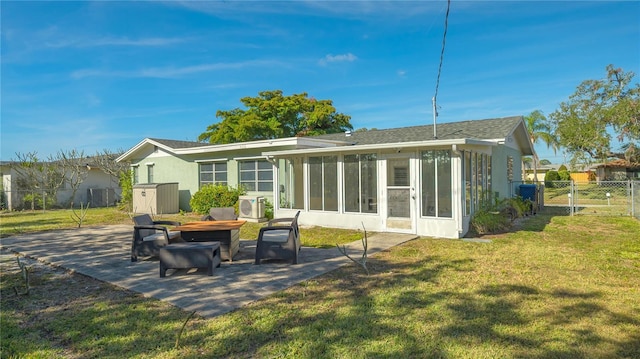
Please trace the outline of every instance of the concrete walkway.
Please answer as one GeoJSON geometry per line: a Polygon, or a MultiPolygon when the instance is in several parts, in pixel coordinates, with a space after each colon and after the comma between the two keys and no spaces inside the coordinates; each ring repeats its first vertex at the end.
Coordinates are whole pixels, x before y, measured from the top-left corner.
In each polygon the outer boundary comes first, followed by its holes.
{"type": "MultiPolygon", "coordinates": [[[[130,258],[131,235],[132,227],[128,225],[101,226],[23,235],[0,239],[0,248],[33,258],[45,263],[71,270],[172,304],[187,311],[196,311],[200,316],[211,317],[226,313],[276,292],[325,273],[352,262],[341,254],[336,248],[322,249],[303,247],[300,252],[300,263],[296,265],[274,262],[254,266],[255,241],[241,240],[241,250],[232,262],[224,261],[212,276],[207,276],[205,271],[185,270],[169,270],[165,278],[159,278],[159,261],[150,259],[131,263],[130,258]]],[[[370,255],[416,238],[416,234],[378,233],[368,237],[368,254],[370,255]]],[[[347,245],[350,255],[359,257],[363,251],[360,240],[347,245]]]]}

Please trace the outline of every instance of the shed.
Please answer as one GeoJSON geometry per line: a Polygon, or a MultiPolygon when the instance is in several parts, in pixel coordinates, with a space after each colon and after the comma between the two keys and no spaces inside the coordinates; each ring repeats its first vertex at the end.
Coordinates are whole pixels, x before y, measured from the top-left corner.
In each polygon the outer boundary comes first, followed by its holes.
{"type": "Polygon", "coordinates": [[[133,186],[133,211],[136,213],[159,214],[170,214],[179,212],[179,191],[177,181],[170,183],[157,183],[137,184],[133,186]]]}

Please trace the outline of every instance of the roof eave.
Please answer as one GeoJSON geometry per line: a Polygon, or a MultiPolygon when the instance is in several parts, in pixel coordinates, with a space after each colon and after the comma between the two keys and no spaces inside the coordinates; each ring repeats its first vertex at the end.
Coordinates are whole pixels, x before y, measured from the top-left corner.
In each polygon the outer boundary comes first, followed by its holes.
{"type": "Polygon", "coordinates": [[[288,137],[286,138],[274,139],[226,144],[216,144],[201,146],[182,148],[174,148],[163,144],[150,138],[146,138],[116,159],[117,162],[125,161],[131,158],[133,154],[138,151],[146,145],[153,145],[163,149],[171,153],[182,155],[199,154],[217,152],[234,151],[248,149],[256,149],[280,146],[290,146],[308,148],[323,148],[350,145],[350,143],[343,141],[314,139],[307,137],[288,137]]]}
{"type": "Polygon", "coordinates": [[[438,140],[421,141],[405,142],[378,144],[359,145],[355,144],[346,146],[340,146],[328,148],[321,148],[301,149],[263,152],[263,155],[271,157],[279,157],[293,155],[324,153],[349,152],[385,149],[395,149],[395,150],[420,147],[436,147],[458,145],[471,145],[492,146],[496,146],[497,142],[475,139],[464,138],[460,139],[438,140]]]}
{"type": "Polygon", "coordinates": [[[156,146],[165,150],[169,152],[175,152],[174,149],[161,143],[149,138],[146,138],[140,142],[129,150],[124,153],[116,159],[116,162],[122,162],[128,160],[136,152],[142,148],[146,145],[150,144],[156,146]]]}
{"type": "Polygon", "coordinates": [[[343,142],[337,141],[320,140],[303,137],[289,137],[285,138],[264,140],[226,144],[219,144],[207,146],[203,146],[190,148],[176,149],[174,153],[183,155],[188,154],[198,154],[215,152],[232,151],[248,149],[258,149],[268,147],[284,146],[307,147],[319,147],[323,148],[330,147],[334,147],[344,143],[343,142]]]}

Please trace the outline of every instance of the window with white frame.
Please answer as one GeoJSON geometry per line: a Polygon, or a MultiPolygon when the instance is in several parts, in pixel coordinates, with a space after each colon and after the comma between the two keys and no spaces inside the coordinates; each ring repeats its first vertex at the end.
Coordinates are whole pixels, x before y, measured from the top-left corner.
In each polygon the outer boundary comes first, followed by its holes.
{"type": "Polygon", "coordinates": [[[279,185],[279,204],[280,208],[297,209],[304,209],[304,182],[303,157],[295,157],[297,158],[285,159],[279,159],[278,162],[279,177],[278,175],[279,185]]]}
{"type": "Polygon", "coordinates": [[[464,215],[471,215],[482,207],[490,204],[493,199],[492,191],[491,168],[492,157],[490,155],[469,151],[463,151],[463,166],[462,168],[465,191],[464,192],[464,215]]]}
{"type": "Polygon", "coordinates": [[[148,164],[147,167],[147,183],[154,183],[154,165],[152,164],[148,164]]]}
{"type": "Polygon", "coordinates": [[[252,160],[248,161],[241,161],[239,164],[239,172],[240,184],[246,191],[254,191],[269,192],[273,191],[273,167],[271,163],[265,160],[252,160]]]}
{"type": "Polygon", "coordinates": [[[375,154],[354,154],[344,156],[343,164],[344,176],[344,208],[345,212],[365,213],[377,213],[377,159],[375,154]]]}
{"type": "Polygon", "coordinates": [[[337,156],[324,156],[320,157],[309,157],[309,209],[313,210],[338,211],[338,189],[337,166],[337,156]]]}
{"type": "Polygon", "coordinates": [[[491,155],[487,155],[487,177],[486,175],[487,183],[487,188],[489,195],[488,194],[488,199],[489,203],[492,203],[494,199],[495,195],[493,192],[492,181],[492,157],[491,155]]]}
{"type": "Polygon", "coordinates": [[[472,167],[471,155],[471,151],[463,151],[463,172],[464,194],[464,215],[468,216],[472,214],[472,204],[473,200],[472,193],[473,193],[472,186],[472,174],[474,170],[472,167]]]}
{"type": "Polygon", "coordinates": [[[200,187],[209,184],[216,184],[227,185],[227,162],[210,162],[208,163],[200,163],[200,177],[200,187]]]}
{"type": "Polygon", "coordinates": [[[430,150],[422,152],[421,160],[422,176],[422,215],[427,216],[452,218],[452,189],[451,152],[448,150],[430,150]]]}

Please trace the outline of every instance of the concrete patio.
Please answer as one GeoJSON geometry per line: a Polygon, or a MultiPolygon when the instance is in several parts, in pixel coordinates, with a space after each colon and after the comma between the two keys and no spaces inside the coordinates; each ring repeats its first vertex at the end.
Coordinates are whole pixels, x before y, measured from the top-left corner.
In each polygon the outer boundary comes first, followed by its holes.
{"type": "MultiPolygon", "coordinates": [[[[233,262],[224,261],[211,277],[204,272],[192,270],[167,271],[167,278],[159,278],[159,262],[153,259],[130,262],[130,252],[132,227],[128,225],[99,226],[22,235],[0,239],[0,248],[85,275],[170,303],[187,311],[196,311],[200,316],[211,317],[226,313],[276,292],[333,270],[341,266],[353,263],[335,248],[323,249],[303,247],[300,252],[300,263],[296,265],[278,262],[254,265],[255,241],[241,240],[241,248],[233,262]]],[[[368,255],[373,254],[416,238],[415,234],[377,233],[368,237],[368,255]]],[[[363,252],[360,240],[347,245],[350,254],[358,257],[363,252]]]]}

